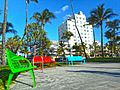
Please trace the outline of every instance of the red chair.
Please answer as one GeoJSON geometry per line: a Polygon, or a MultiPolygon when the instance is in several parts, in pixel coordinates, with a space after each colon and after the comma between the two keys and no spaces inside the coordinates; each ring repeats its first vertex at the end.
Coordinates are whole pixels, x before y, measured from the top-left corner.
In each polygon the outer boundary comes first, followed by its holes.
{"type": "Polygon", "coordinates": [[[51,65],[53,62],[55,67],[56,65],[56,61],[52,60],[53,59],[49,56],[44,56],[43,59],[44,64],[50,63],[49,64],[51,65]]]}
{"type": "MultiPolygon", "coordinates": [[[[44,64],[50,64],[51,67],[52,63],[54,63],[54,68],[56,65],[56,61],[52,60],[53,59],[49,56],[42,56],[44,57],[38,56],[34,56],[33,61],[33,65],[38,66],[36,65],[40,64],[40,68],[43,72],[43,68],[44,64]]],[[[36,70],[36,69],[35,68],[35,70],[36,70]]]]}
{"type": "MultiPolygon", "coordinates": [[[[40,64],[40,69],[43,70],[43,58],[39,56],[34,56],[33,59],[33,65],[37,66],[37,64],[40,64]]],[[[36,71],[36,68],[35,69],[36,71]]]]}

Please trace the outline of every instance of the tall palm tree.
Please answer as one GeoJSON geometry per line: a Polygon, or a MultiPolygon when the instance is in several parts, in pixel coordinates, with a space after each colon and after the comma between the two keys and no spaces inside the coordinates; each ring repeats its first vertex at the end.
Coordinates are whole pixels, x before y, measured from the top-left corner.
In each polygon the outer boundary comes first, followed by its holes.
{"type": "Polygon", "coordinates": [[[110,39],[111,41],[112,39],[113,45],[114,50],[113,48],[113,51],[115,55],[116,47],[116,41],[117,37],[116,39],[118,33],[120,32],[116,32],[119,30],[120,26],[119,27],[120,23],[120,20],[116,19],[112,21],[108,21],[106,24],[106,27],[109,29],[106,33],[106,37],[110,39]]]}
{"type": "Polygon", "coordinates": [[[55,19],[57,17],[53,14],[55,13],[50,12],[48,9],[44,9],[43,12],[39,13],[40,12],[36,12],[32,17],[34,19],[39,23],[40,23],[42,28],[43,30],[46,23],[51,23],[51,19],[55,19]]]}
{"type": "Polygon", "coordinates": [[[30,2],[31,1],[36,2],[34,3],[38,3],[38,0],[26,0],[26,27],[28,24],[28,5],[30,2]]]}
{"type": "Polygon", "coordinates": [[[2,65],[6,65],[6,31],[7,23],[8,9],[8,0],[5,0],[4,9],[4,19],[3,24],[2,37],[2,65]]]}
{"type": "Polygon", "coordinates": [[[34,3],[38,3],[38,0],[26,0],[26,23],[24,37],[26,35],[28,39],[28,36],[26,34],[27,34],[27,30],[28,20],[28,5],[30,2],[31,1],[36,2],[34,3]]]}
{"type": "Polygon", "coordinates": [[[103,4],[99,6],[97,6],[97,8],[91,11],[91,15],[95,16],[93,17],[96,18],[97,22],[96,25],[99,26],[100,26],[101,30],[101,45],[102,57],[104,57],[104,55],[103,48],[104,50],[103,45],[103,22],[113,17],[114,16],[116,16],[115,12],[114,14],[111,8],[105,9],[104,4],[103,4]]]}
{"type": "MultiPolygon", "coordinates": [[[[50,12],[48,9],[44,9],[41,13],[37,12],[31,17],[32,20],[32,18],[36,20],[38,24],[40,24],[42,29],[40,30],[44,30],[44,27],[46,23],[51,23],[51,19],[55,19],[56,18],[54,14],[55,13],[50,12]]],[[[41,47],[43,47],[43,40],[41,40],[40,43],[41,43],[41,47]]],[[[46,33],[43,37],[43,33],[40,37],[41,38],[46,37],[46,33]]]]}
{"type": "Polygon", "coordinates": [[[77,31],[80,38],[81,43],[83,48],[84,54],[87,60],[87,55],[85,49],[82,38],[81,36],[78,28],[76,22],[74,11],[72,3],[72,0],[70,0],[71,7],[73,16],[73,18],[75,21],[75,27],[77,31]]]}
{"type": "Polygon", "coordinates": [[[94,50],[94,57],[96,57],[96,41],[95,43],[96,39],[95,41],[96,35],[95,37],[95,32],[94,28],[98,28],[96,25],[97,21],[95,17],[91,14],[91,16],[87,18],[87,21],[90,23],[86,25],[92,25],[93,29],[93,34],[94,42],[93,40],[94,50]]]}
{"type": "MultiPolygon", "coordinates": [[[[24,33],[22,39],[21,37],[21,42],[22,42],[26,34],[27,38],[28,38],[27,34],[27,30],[28,20],[28,5],[30,2],[31,1],[36,2],[34,3],[38,3],[38,0],[25,0],[26,2],[26,23],[24,33]]],[[[18,49],[19,49],[20,45],[16,48],[16,53],[18,49]]]]}

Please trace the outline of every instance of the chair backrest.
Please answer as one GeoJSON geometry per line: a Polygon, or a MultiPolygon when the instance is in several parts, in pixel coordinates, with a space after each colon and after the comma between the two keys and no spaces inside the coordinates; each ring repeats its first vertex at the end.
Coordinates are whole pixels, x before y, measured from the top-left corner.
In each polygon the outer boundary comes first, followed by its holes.
{"type": "Polygon", "coordinates": [[[33,59],[33,63],[36,62],[42,62],[42,57],[40,56],[34,56],[33,59]]]}
{"type": "MultiPolygon", "coordinates": [[[[12,58],[16,56],[17,55],[13,53],[13,52],[6,48],[6,53],[8,65],[11,67],[9,68],[13,68],[12,62],[13,63],[11,59],[12,58]]],[[[14,64],[18,65],[20,63],[17,64],[15,61],[14,64]]]]}
{"type": "Polygon", "coordinates": [[[25,68],[32,67],[32,66],[29,60],[21,56],[18,56],[14,53],[8,49],[6,49],[6,53],[8,64],[10,68],[13,73],[16,72],[24,70],[25,68]]]}
{"type": "Polygon", "coordinates": [[[9,59],[15,56],[18,56],[16,54],[11,51],[7,48],[6,49],[7,59],[9,59]]]}
{"type": "Polygon", "coordinates": [[[44,56],[43,59],[44,63],[51,62],[52,62],[52,58],[49,56],[44,56]]]}
{"type": "Polygon", "coordinates": [[[68,59],[68,61],[76,61],[83,60],[83,57],[81,56],[70,56],[66,59],[68,59]]]}

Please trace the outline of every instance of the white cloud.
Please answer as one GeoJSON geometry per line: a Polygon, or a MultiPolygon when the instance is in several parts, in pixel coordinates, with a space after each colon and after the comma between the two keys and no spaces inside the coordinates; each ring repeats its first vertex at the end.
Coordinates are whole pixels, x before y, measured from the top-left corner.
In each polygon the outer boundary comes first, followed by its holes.
{"type": "Polygon", "coordinates": [[[66,5],[61,8],[61,9],[63,12],[67,10],[69,7],[70,6],[66,5]]]}
{"type": "Polygon", "coordinates": [[[59,10],[54,12],[55,14],[59,14],[66,11],[69,7],[70,6],[66,5],[64,6],[59,10]]]}
{"type": "Polygon", "coordinates": [[[60,14],[62,12],[60,11],[55,11],[55,14],[60,14]]]}

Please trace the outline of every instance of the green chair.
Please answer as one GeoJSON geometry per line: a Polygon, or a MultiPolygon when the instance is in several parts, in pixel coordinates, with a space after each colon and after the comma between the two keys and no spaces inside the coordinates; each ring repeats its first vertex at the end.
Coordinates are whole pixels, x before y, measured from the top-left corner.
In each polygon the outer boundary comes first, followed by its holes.
{"type": "Polygon", "coordinates": [[[21,72],[30,71],[30,73],[31,73],[34,84],[33,86],[36,87],[36,82],[34,72],[33,70],[35,70],[33,69],[37,67],[32,66],[32,65],[29,60],[21,56],[18,56],[14,53],[8,49],[6,49],[6,52],[8,64],[10,68],[11,72],[9,75],[8,81],[7,84],[7,88],[5,89],[9,90],[9,87],[11,82],[14,75],[20,73],[21,72]]]}

